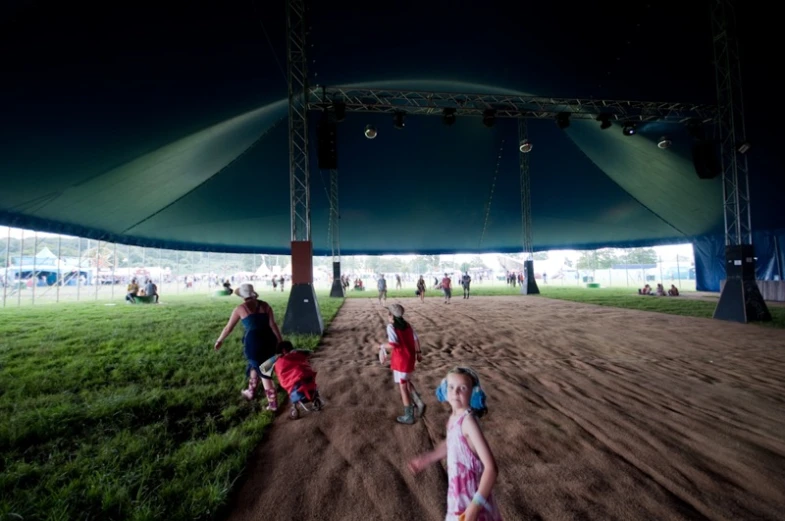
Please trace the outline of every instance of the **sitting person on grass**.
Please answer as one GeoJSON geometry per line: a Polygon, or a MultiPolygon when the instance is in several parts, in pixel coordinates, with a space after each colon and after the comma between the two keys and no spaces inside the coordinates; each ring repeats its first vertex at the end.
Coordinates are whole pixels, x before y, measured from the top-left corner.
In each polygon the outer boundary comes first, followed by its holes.
{"type": "Polygon", "coordinates": [[[157,291],[157,285],[153,283],[151,279],[147,279],[145,284],[144,291],[145,296],[154,297],[154,302],[158,304],[159,298],[157,291]]]}

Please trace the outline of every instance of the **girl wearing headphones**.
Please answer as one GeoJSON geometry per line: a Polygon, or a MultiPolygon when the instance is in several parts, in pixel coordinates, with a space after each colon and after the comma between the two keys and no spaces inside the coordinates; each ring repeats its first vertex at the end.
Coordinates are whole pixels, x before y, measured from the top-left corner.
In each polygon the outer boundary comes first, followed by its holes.
{"type": "Polygon", "coordinates": [[[497,466],[492,452],[480,428],[477,419],[486,413],[485,396],[476,373],[468,368],[458,367],[448,373],[436,393],[440,401],[448,401],[453,409],[447,424],[447,438],[432,451],[419,455],[408,464],[413,473],[418,473],[426,467],[446,457],[448,474],[448,492],[446,521],[501,521],[501,515],[491,493],[497,477],[497,466]]]}

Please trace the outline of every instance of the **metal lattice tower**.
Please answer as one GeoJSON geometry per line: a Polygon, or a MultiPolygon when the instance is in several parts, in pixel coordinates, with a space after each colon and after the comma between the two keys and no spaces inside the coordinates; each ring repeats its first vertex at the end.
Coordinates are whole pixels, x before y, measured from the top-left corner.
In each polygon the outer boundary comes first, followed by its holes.
{"type": "Polygon", "coordinates": [[[714,314],[714,318],[745,323],[751,321],[772,321],[771,315],[756,282],[754,247],[752,241],[748,162],[741,145],[746,145],[742,87],[735,12],[733,0],[711,0],[711,14],[718,107],[717,125],[719,132],[722,176],[725,237],[725,264],[726,278],[714,314]]]}
{"type": "Polygon", "coordinates": [[[339,203],[338,192],[338,170],[333,168],[330,172],[329,210],[329,227],[328,234],[331,246],[332,258],[333,263],[340,262],[340,248],[339,225],[339,218],[340,220],[338,201],[339,203]]]}
{"type": "MultiPolygon", "coordinates": [[[[531,205],[531,194],[529,164],[529,153],[519,153],[519,159],[521,202],[522,232],[522,240],[523,252],[527,260],[533,260],[533,243],[532,228],[531,205]]],[[[521,144],[528,139],[527,121],[523,118],[518,118],[518,143],[521,144]]]]}
{"type": "Polygon", "coordinates": [[[291,241],[307,241],[311,240],[310,219],[310,188],[308,150],[308,127],[307,123],[308,101],[306,95],[309,91],[307,73],[305,6],[305,0],[287,0],[287,65],[289,112],[289,161],[291,208],[291,241]]]}
{"type": "Polygon", "coordinates": [[[717,121],[720,143],[724,207],[725,237],[726,245],[752,244],[748,167],[747,156],[738,152],[738,147],[742,144],[746,134],[745,129],[742,87],[738,42],[736,38],[735,11],[732,0],[712,0],[711,16],[718,106],[719,110],[717,121]]]}

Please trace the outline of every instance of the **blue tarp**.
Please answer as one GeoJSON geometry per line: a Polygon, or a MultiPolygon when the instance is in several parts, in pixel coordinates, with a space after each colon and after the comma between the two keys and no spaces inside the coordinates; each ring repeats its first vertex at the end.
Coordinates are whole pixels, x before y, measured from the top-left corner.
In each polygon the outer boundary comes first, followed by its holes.
{"type": "MultiPolygon", "coordinates": [[[[700,291],[719,291],[721,281],[725,279],[725,240],[723,234],[716,234],[696,238],[693,243],[696,271],[696,289],[700,291]]],[[[756,260],[756,280],[783,280],[783,266],[785,266],[785,256],[783,256],[782,246],[785,242],[785,229],[769,231],[753,231],[753,244],[755,248],[756,260]]]]}

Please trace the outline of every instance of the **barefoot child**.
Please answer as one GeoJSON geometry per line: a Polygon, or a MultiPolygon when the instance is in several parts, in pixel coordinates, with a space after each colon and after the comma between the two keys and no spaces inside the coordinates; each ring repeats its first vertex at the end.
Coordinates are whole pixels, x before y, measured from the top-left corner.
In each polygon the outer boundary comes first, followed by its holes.
{"type": "Polygon", "coordinates": [[[305,403],[310,402],[314,410],[321,410],[322,403],[316,382],[316,373],[309,364],[308,357],[311,353],[304,350],[295,350],[290,341],[281,341],[277,347],[277,354],[266,361],[262,366],[262,370],[271,378],[273,370],[277,374],[279,382],[289,395],[292,406],[288,419],[298,419],[299,415],[298,405],[303,408],[305,403]]]}
{"type": "Polygon", "coordinates": [[[403,319],[404,307],[396,303],[388,307],[390,323],[386,327],[388,342],[380,345],[381,350],[391,350],[391,369],[393,370],[394,382],[400,386],[400,392],[404,408],[404,415],[397,417],[397,422],[405,424],[412,424],[415,422],[413,400],[418,408],[418,414],[421,418],[425,411],[425,405],[411,382],[411,377],[415,368],[415,361],[420,362],[422,358],[419,340],[411,325],[403,319]]]}
{"type": "Polygon", "coordinates": [[[440,401],[449,401],[453,412],[448,420],[446,441],[442,441],[433,451],[421,454],[408,463],[412,472],[417,473],[426,467],[447,457],[448,483],[447,512],[446,521],[501,521],[501,516],[492,495],[492,490],[497,477],[497,466],[493,455],[476,419],[488,412],[485,403],[485,396],[476,373],[470,369],[458,367],[450,371],[436,392],[440,401]]]}

